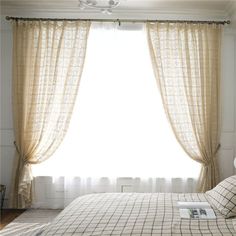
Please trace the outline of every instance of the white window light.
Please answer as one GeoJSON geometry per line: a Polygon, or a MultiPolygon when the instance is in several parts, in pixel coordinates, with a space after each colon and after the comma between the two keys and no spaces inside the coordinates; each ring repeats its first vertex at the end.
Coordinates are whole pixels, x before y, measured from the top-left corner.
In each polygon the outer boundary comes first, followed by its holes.
{"type": "Polygon", "coordinates": [[[93,22],[89,37],[86,59],[76,104],[68,132],[62,144],[51,158],[39,165],[34,165],[34,175],[41,175],[94,177],[175,177],[179,178],[198,177],[200,169],[200,165],[187,156],[176,140],[165,115],[153,72],[145,32],[141,30],[118,30],[110,27],[110,30],[97,28],[93,22]]]}

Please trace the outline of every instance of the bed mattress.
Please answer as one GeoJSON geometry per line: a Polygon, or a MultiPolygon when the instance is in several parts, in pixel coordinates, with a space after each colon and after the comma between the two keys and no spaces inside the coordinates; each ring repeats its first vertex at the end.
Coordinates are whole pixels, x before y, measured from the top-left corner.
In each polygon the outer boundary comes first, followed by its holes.
{"type": "Polygon", "coordinates": [[[177,207],[177,201],[207,201],[207,196],[204,194],[196,194],[152,193],[106,193],[102,194],[93,194],[80,197],[75,200],[60,213],[51,224],[47,226],[44,230],[37,235],[43,236],[50,235],[57,236],[61,235],[95,236],[113,235],[132,236],[157,236],[161,235],[165,236],[169,236],[173,235],[177,236],[229,236],[236,235],[233,224],[233,219],[224,219],[220,213],[215,208],[216,219],[211,220],[201,219],[181,219],[179,215],[179,211],[177,207]]]}

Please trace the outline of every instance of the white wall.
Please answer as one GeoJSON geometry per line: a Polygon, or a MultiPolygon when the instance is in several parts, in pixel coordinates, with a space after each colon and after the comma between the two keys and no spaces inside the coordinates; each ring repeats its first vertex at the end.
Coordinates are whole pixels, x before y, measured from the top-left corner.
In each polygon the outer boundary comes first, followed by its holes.
{"type": "MultiPolygon", "coordinates": [[[[231,29],[226,27],[223,34],[222,63],[222,130],[220,156],[220,166],[221,180],[233,174],[235,170],[233,166],[233,160],[236,155],[236,70],[235,72],[236,64],[236,30],[231,29]]],[[[5,204],[6,206],[9,195],[9,190],[11,179],[11,173],[14,156],[14,144],[13,146],[14,137],[13,132],[11,102],[11,85],[12,37],[11,26],[9,22],[5,21],[2,16],[1,21],[0,35],[1,37],[1,81],[0,86],[1,90],[0,97],[1,106],[0,115],[0,159],[1,168],[0,183],[7,185],[7,194],[5,204]]]]}
{"type": "Polygon", "coordinates": [[[223,38],[222,42],[223,46],[222,51],[222,82],[221,86],[222,100],[222,120],[221,139],[220,160],[220,171],[222,179],[229,176],[234,173],[235,173],[235,169],[233,165],[233,161],[236,154],[236,69],[236,28],[231,29],[226,27],[223,34],[223,38]]]}
{"type": "MultiPolygon", "coordinates": [[[[11,180],[12,165],[14,157],[15,150],[13,144],[14,139],[13,130],[11,98],[11,78],[12,72],[11,74],[12,48],[12,38],[11,25],[2,18],[1,19],[0,37],[1,51],[1,59],[0,63],[1,67],[0,94],[0,102],[1,106],[0,113],[0,183],[6,185],[7,187],[6,199],[8,199],[9,193],[9,188],[11,180]]],[[[7,203],[7,200],[4,202],[7,203]]]]}

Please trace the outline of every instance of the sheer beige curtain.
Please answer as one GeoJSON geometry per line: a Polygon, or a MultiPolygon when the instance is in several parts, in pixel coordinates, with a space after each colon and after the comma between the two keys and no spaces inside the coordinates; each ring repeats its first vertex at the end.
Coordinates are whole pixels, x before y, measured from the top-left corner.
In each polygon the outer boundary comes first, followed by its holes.
{"type": "Polygon", "coordinates": [[[19,21],[13,21],[13,108],[15,139],[17,154],[15,169],[15,174],[13,187],[14,189],[11,201],[13,207],[23,208],[30,206],[32,199],[32,185],[31,164],[37,164],[42,162],[49,158],[55,151],[62,141],[66,133],[70,120],[79,84],[85,58],[86,46],[90,23],[86,21],[19,21]]]}
{"type": "Polygon", "coordinates": [[[215,186],[218,181],[218,167],[216,155],[219,148],[219,98],[220,76],[221,27],[219,25],[211,24],[163,23],[147,23],[147,36],[155,75],[160,91],[167,116],[177,139],[188,155],[194,160],[201,163],[202,167],[198,183],[198,187],[199,191],[203,192],[215,186]]]}

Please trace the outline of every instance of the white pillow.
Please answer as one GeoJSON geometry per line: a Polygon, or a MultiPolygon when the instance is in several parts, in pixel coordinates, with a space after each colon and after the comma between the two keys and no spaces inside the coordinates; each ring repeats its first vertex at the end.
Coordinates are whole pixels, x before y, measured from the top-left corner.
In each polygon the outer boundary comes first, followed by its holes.
{"type": "Polygon", "coordinates": [[[219,183],[216,187],[211,190],[206,192],[209,202],[216,207],[218,211],[226,218],[236,216],[236,175],[235,175],[226,179],[219,183]]]}
{"type": "Polygon", "coordinates": [[[232,220],[235,231],[236,231],[236,219],[234,217],[232,220]]]}

